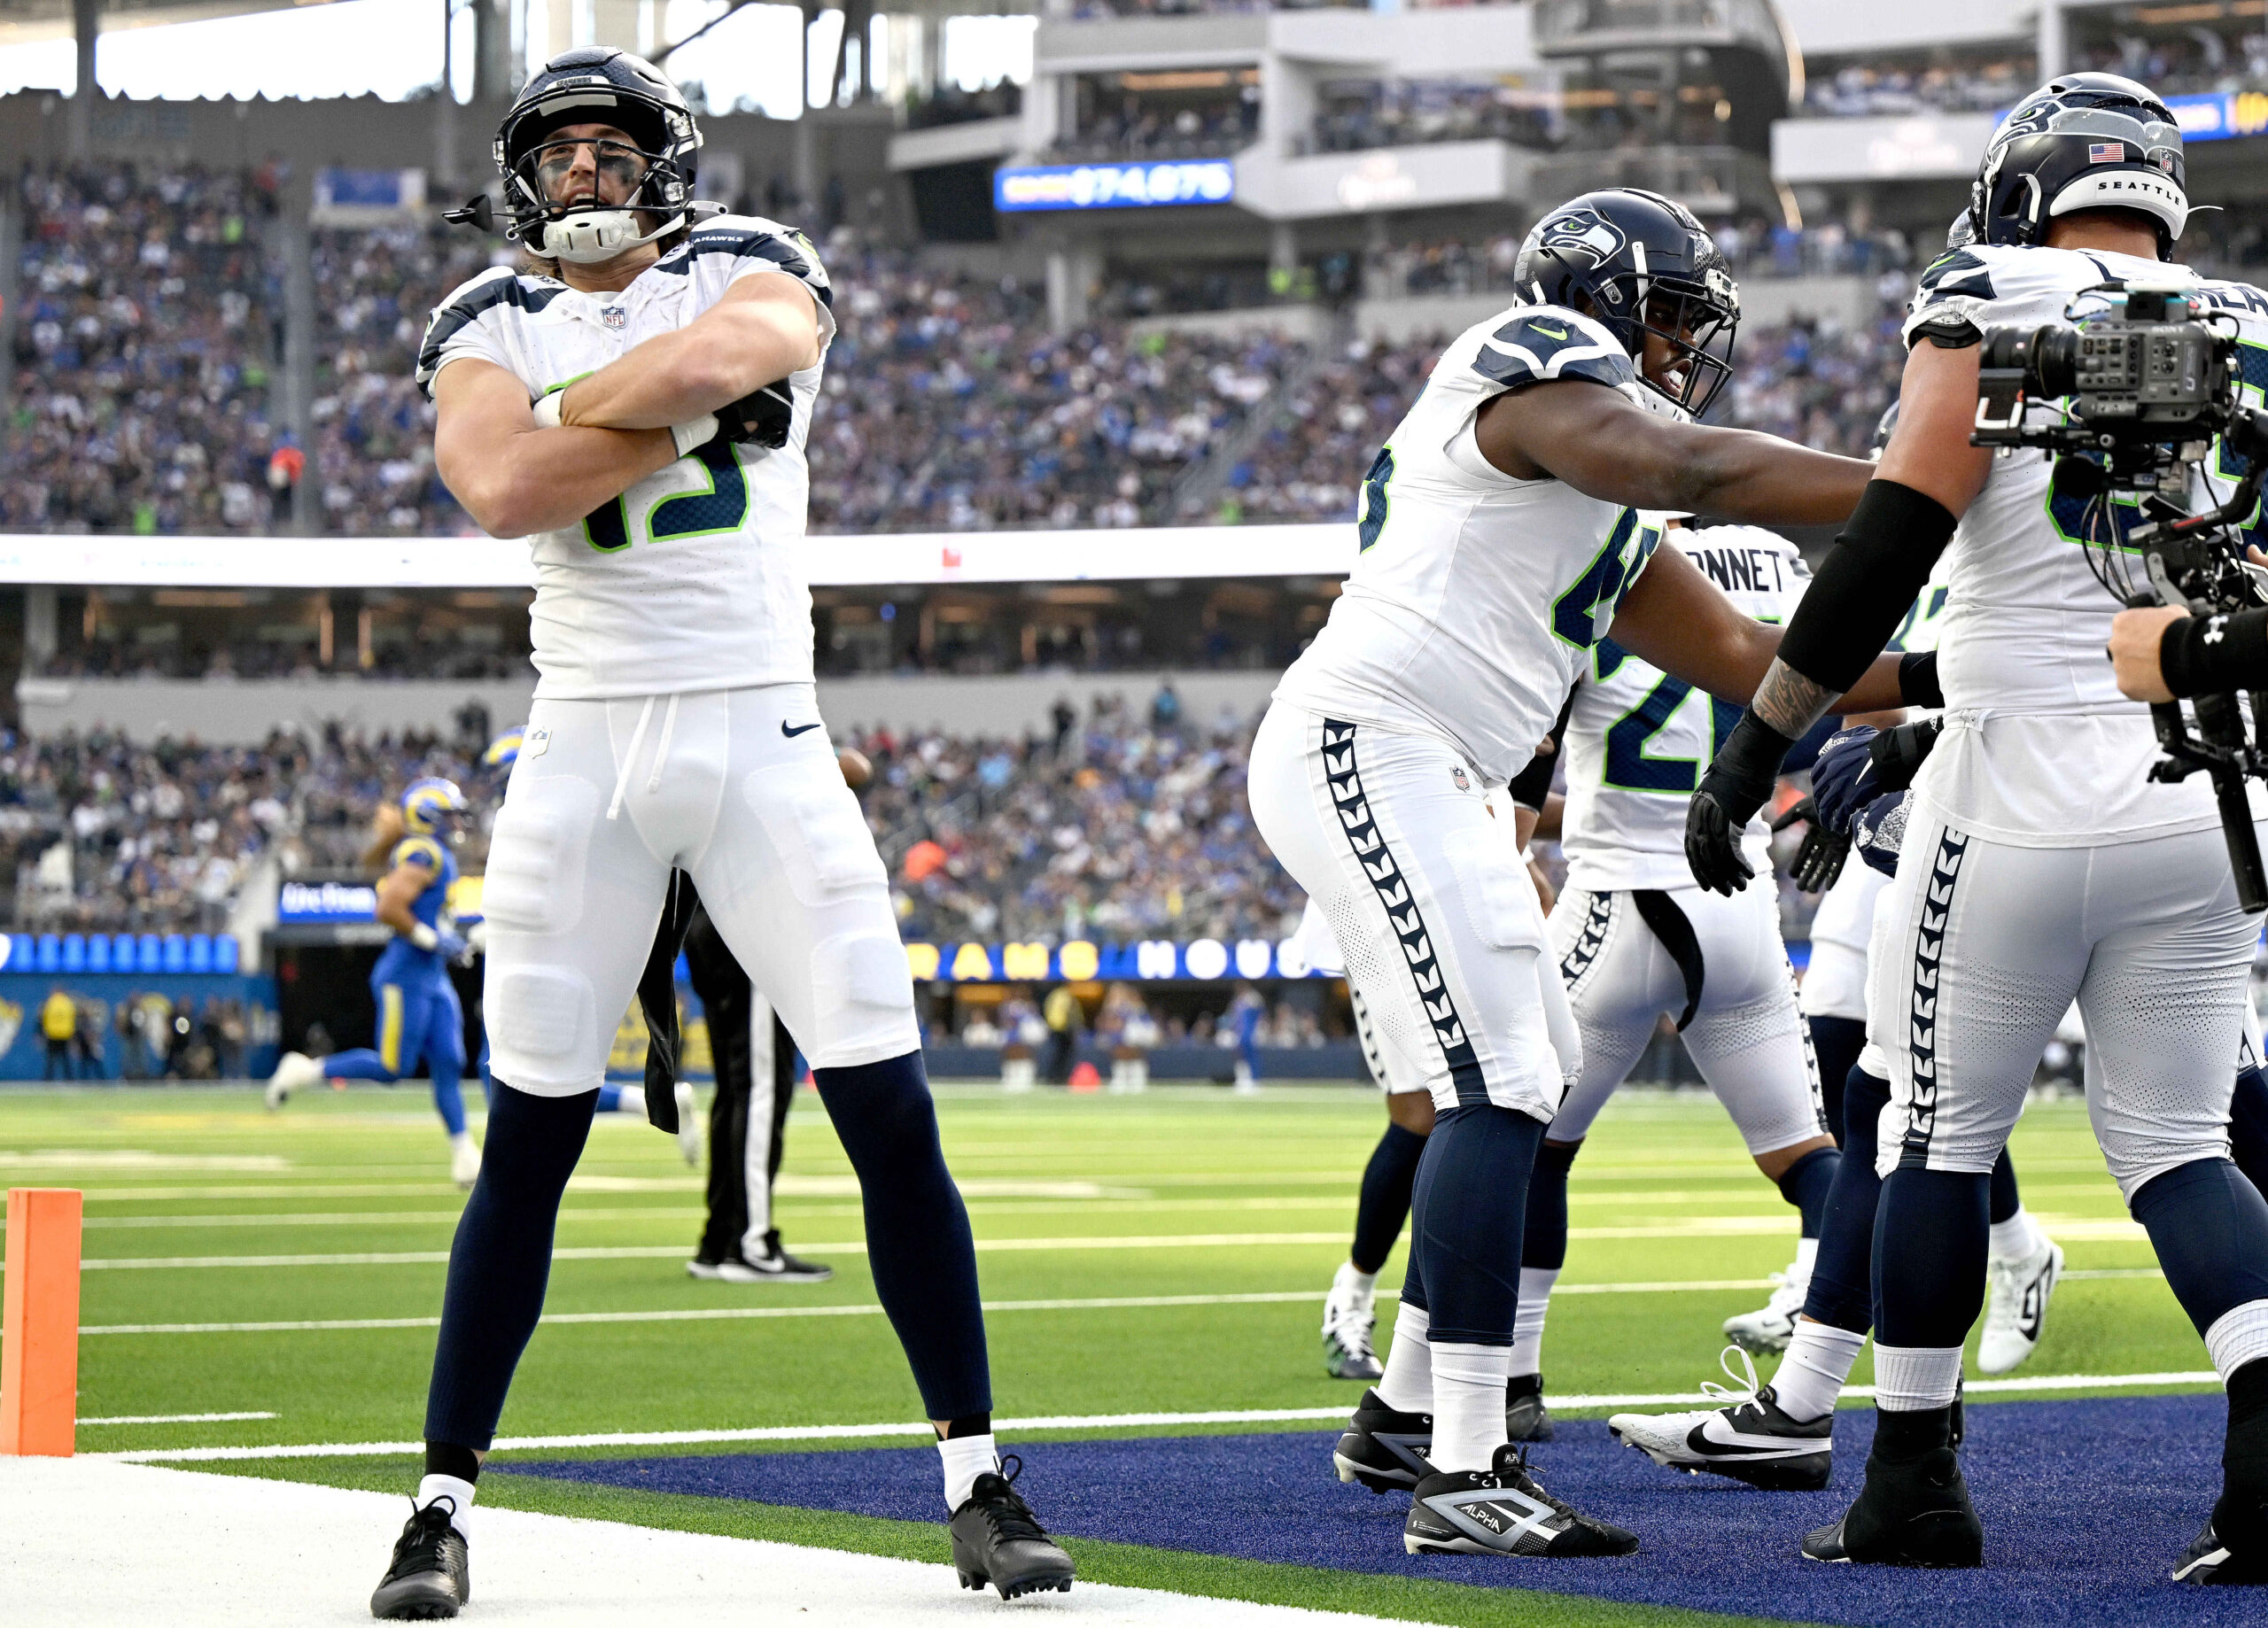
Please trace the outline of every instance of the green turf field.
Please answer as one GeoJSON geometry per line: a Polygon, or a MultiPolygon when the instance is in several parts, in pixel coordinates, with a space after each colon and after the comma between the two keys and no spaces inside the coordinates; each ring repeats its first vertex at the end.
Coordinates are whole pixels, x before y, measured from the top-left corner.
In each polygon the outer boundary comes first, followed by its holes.
{"type": "MultiPolygon", "coordinates": [[[[419,1089],[308,1093],[271,1117],[252,1090],[92,1089],[0,1094],[0,1181],[86,1190],[80,1415],[89,1420],[214,1412],[274,1415],[225,1423],[83,1424],[80,1450],[410,1442],[417,1437],[457,1192],[447,1179],[446,1145],[419,1089]],[[385,1322],[400,1327],[217,1329],[213,1326],[385,1322]]],[[[1182,1088],[1132,1097],[940,1087],[946,1150],[970,1205],[988,1303],[997,1406],[1001,1419],[1349,1407],[1358,1389],[1323,1376],[1317,1333],[1321,1295],[1344,1252],[1358,1174],[1385,1120],[1375,1095],[1349,1088],[1271,1088],[1255,1099],[1182,1088]]],[[[501,1427],[508,1437],[917,1422],[921,1407],[865,1271],[856,1190],[815,1097],[803,1095],[791,1119],[779,1220],[790,1247],[835,1265],[835,1283],[803,1288],[695,1283],[681,1268],[700,1224],[700,1182],[668,1139],[625,1115],[602,1118],[563,1213],[548,1310],[501,1427]],[[780,1314],[685,1319],[645,1314],[748,1310],[780,1314]]],[[[1544,1350],[1555,1396],[1688,1393],[1715,1375],[1720,1320],[1757,1305],[1794,1248],[1795,1214],[1749,1163],[1728,1120],[1705,1096],[1630,1093],[1609,1110],[1574,1168],[1570,1254],[1544,1350]]],[[[2070,1272],[2041,1349],[2019,1376],[2193,1373],[2208,1363],[2103,1172],[2079,1103],[2035,1105],[2014,1139],[2027,1204],[2068,1250],[2070,1272]]],[[[1536,1622],[1535,1598],[1085,1543],[1086,1573],[1104,1579],[1449,1623],[1536,1622]]],[[[494,1502],[942,1558],[941,1529],[494,1477],[494,1502]]],[[[387,1455],[232,1461],[206,1468],[408,1490],[412,1461],[387,1455]]],[[[1670,1616],[1596,1601],[1562,1601],[1550,1621],[1634,1624],[1670,1616]]]]}

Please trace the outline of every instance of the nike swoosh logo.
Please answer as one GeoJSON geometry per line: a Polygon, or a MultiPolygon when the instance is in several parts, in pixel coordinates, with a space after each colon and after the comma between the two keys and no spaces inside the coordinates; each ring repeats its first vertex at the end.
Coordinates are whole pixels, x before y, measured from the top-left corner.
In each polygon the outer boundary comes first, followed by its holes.
{"type": "Polygon", "coordinates": [[[820,727],[819,723],[807,724],[800,726],[791,727],[783,720],[780,728],[783,736],[791,739],[804,733],[820,727]]]}
{"type": "Polygon", "coordinates": [[[1569,336],[1565,331],[1548,327],[1538,322],[1531,322],[1532,328],[1536,331],[1556,339],[1565,340],[1569,336]]]}

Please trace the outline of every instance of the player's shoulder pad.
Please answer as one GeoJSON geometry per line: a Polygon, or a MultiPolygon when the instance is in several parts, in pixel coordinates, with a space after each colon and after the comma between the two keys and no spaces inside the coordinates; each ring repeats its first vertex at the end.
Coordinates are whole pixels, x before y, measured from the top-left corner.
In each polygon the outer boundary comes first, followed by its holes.
{"type": "Polygon", "coordinates": [[[1953,348],[1975,343],[1988,322],[2054,319],[2080,290],[2108,280],[2115,274],[2093,257],[2082,252],[2038,246],[1971,244],[1940,254],[1922,272],[1902,329],[1908,347],[1923,337],[1953,348]]]}
{"type": "Polygon", "coordinates": [[[1609,330],[1594,320],[1567,308],[1550,306],[1515,306],[1486,324],[1470,363],[1474,375],[1500,389],[1550,380],[1581,379],[1615,388],[1636,382],[1636,372],[1628,355],[1609,330]]]}
{"type": "Polygon", "coordinates": [[[832,306],[831,282],[813,243],[802,230],[761,217],[729,214],[712,217],[694,228],[685,244],[664,258],[656,267],[667,272],[688,273],[704,258],[715,256],[766,260],[806,283],[823,302],[832,306]]]}
{"type": "Polygon", "coordinates": [[[434,307],[429,318],[418,357],[416,376],[419,385],[429,388],[447,345],[465,329],[500,310],[512,308],[539,313],[566,291],[566,284],[546,278],[523,275],[506,267],[494,267],[462,283],[434,307]]]}
{"type": "Polygon", "coordinates": [[[430,836],[416,834],[405,837],[396,844],[390,857],[389,869],[399,868],[404,865],[416,865],[439,873],[444,868],[444,854],[439,843],[430,836]]]}

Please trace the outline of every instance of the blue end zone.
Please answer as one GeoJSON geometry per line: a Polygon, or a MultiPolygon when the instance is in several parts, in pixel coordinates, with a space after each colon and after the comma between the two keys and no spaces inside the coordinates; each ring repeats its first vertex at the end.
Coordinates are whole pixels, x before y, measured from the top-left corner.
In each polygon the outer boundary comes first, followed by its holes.
{"type": "MultiPolygon", "coordinates": [[[[1558,1440],[1535,1450],[1534,1464],[1548,1486],[1640,1534],[1643,1550],[1627,1560],[1535,1562],[1403,1555],[1400,1533],[1407,1497],[1374,1495],[1334,1480],[1328,1454],[1335,1436],[1307,1432],[1010,1444],[1028,1460],[1029,1492],[1043,1521],[1061,1534],[1252,1559],[1831,1624],[1963,1628],[1977,1624],[2257,1624],[2268,1620],[2268,1590],[2185,1588],[2166,1579],[2169,1567],[2201,1526],[2218,1492],[2225,1403],[2217,1394],[1973,1407],[1963,1465],[1987,1529],[1984,1570],[1938,1572],[1820,1565],[1798,1557],[1801,1534],[1836,1517],[1858,1489],[1873,1421],[1868,1409],[1838,1417],[1835,1485],[1827,1494],[1765,1493],[1715,1478],[1675,1476],[1613,1442],[1600,1422],[1561,1422],[1558,1440]]],[[[927,1448],[495,1464],[492,1469],[668,1492],[737,1499],[923,1522],[942,1520],[936,1454],[927,1448]]]]}

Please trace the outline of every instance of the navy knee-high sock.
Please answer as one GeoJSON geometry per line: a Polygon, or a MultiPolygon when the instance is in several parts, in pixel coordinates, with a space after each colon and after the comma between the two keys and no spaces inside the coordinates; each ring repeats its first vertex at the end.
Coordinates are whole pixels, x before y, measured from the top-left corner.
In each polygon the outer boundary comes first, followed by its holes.
{"type": "Polygon", "coordinates": [[[1821,1237],[1832,1186],[1842,1162],[1842,1153],[1834,1148],[1821,1146],[1802,1156],[1779,1177],[1776,1183],[1785,1200],[1799,1211],[1801,1237],[1814,1240],[1821,1237]]]}
{"type": "Polygon", "coordinates": [[[2232,1098],[2230,1134],[2233,1159],[2256,1188],[2268,1194],[2268,1080],[2258,1068],[2248,1066],[2238,1073],[2232,1098]]]}
{"type": "Polygon", "coordinates": [[[2155,1176],[2137,1190],[2129,1208],[2148,1233],[2168,1283],[2202,1336],[2227,1310],[2268,1298],[2268,1202],[2232,1161],[2216,1158],[2194,1161],[2155,1176]]]}
{"type": "Polygon", "coordinates": [[[1350,1260],[1358,1271],[1374,1275],[1381,1270],[1401,1234],[1409,1213],[1416,1174],[1428,1138],[1391,1122],[1371,1156],[1363,1176],[1350,1260]]]}
{"type": "Polygon", "coordinates": [[[1803,1314],[1812,1320],[1856,1333],[1867,1333],[1873,1322],[1872,1261],[1875,1219],[1882,1184],[1875,1167],[1880,1112],[1889,1101],[1888,1083],[1854,1066],[1849,1071],[1845,1093],[1845,1142],[1822,1214],[1819,1246],[1803,1314]]]}
{"type": "Polygon", "coordinates": [[[1457,1106],[1439,1115],[1412,1195],[1413,1260],[1422,1255],[1423,1285],[1429,1309],[1429,1337],[1433,1342],[1510,1346],[1514,1334],[1527,1187],[1544,1127],[1538,1120],[1514,1110],[1489,1105],[1457,1106]]]}
{"type": "Polygon", "coordinates": [[[1829,1131],[1840,1145],[1845,1142],[1845,1083],[1850,1072],[1856,1066],[1865,1042],[1865,1025],[1863,1019],[1815,1015],[1806,1019],[1821,1088],[1822,1102],[1829,1131]]]}
{"type": "Polygon", "coordinates": [[[1961,1345],[1982,1309],[1989,1232],[1989,1174],[1899,1167],[1884,1181],[1876,1216],[1874,1276],[1877,1345],[1942,1349],[1961,1345]]]}
{"type": "Polygon", "coordinates": [[[2021,1206],[2021,1198],[2016,1171],[2008,1151],[2004,1145],[1991,1173],[1989,1219],[1992,1224],[1999,1224],[2013,1218],[2021,1206]]]}
{"type": "Polygon", "coordinates": [[[1564,1266],[1567,1245],[1568,1222],[1567,1190],[1571,1167],[1581,1144],[1578,1143],[1555,1144],[1546,1140],[1537,1150],[1526,1207],[1520,1265],[1524,1268],[1557,1271],[1564,1266]]]}
{"type": "Polygon", "coordinates": [[[543,1303],[561,1196],[585,1144],[596,1100],[595,1090],[562,1098],[533,1096],[496,1081],[489,1091],[489,1118],[480,1173],[453,1241],[424,1430],[426,1441],[479,1451],[489,1447],[517,1362],[538,1322],[543,1303]]]}
{"type": "Polygon", "coordinates": [[[935,1111],[919,1050],[882,1063],[813,1070],[819,1095],[860,1184],[870,1268],[878,1298],[900,1340],[930,1420],[955,1421],[990,1413],[988,1358],[971,1231],[965,1207],[943,1157],[935,1111]]]}

